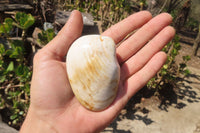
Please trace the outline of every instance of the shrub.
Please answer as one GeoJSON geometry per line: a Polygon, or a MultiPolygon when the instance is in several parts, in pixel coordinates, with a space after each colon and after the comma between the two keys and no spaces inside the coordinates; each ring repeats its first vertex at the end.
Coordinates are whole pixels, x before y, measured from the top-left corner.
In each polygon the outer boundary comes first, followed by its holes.
{"type": "Polygon", "coordinates": [[[155,89],[156,93],[154,93],[159,95],[160,94],[156,92],[160,91],[158,90],[161,89],[167,84],[175,85],[178,78],[178,77],[185,76],[186,76],[191,73],[190,72],[187,68],[186,62],[190,60],[190,56],[183,56],[183,62],[176,64],[175,59],[175,58],[179,53],[180,48],[181,50],[181,46],[179,42],[179,38],[177,34],[174,39],[163,48],[163,51],[167,53],[167,60],[163,67],[161,69],[154,78],[153,78],[148,82],[147,87],[153,89],[155,89]]]}
{"type": "Polygon", "coordinates": [[[26,57],[26,55],[28,51],[26,50],[24,42],[26,31],[34,22],[34,17],[30,14],[26,14],[21,12],[17,12],[14,18],[16,19],[6,18],[2,24],[0,24],[0,34],[1,38],[5,42],[4,44],[0,44],[0,87],[1,85],[0,92],[0,110],[6,112],[4,117],[7,117],[7,122],[14,127],[18,128],[20,127],[27,112],[30,100],[30,83],[32,72],[32,68],[28,65],[28,61],[26,57]],[[10,38],[11,32],[16,25],[19,28],[23,30],[21,37],[23,38],[20,40],[11,40],[10,38]]]}
{"type": "Polygon", "coordinates": [[[101,21],[103,30],[107,29],[109,27],[115,23],[127,17],[130,13],[131,12],[130,7],[130,2],[129,2],[125,0],[88,0],[83,2],[75,0],[71,0],[73,1],[66,1],[65,7],[62,7],[68,10],[72,10],[74,9],[78,10],[82,12],[86,12],[90,13],[94,16],[95,20],[101,21]]]}
{"type": "Polygon", "coordinates": [[[53,39],[56,35],[53,29],[49,28],[51,29],[47,29],[46,31],[42,31],[42,33],[39,33],[38,36],[38,40],[37,40],[40,45],[45,45],[53,39]]]}

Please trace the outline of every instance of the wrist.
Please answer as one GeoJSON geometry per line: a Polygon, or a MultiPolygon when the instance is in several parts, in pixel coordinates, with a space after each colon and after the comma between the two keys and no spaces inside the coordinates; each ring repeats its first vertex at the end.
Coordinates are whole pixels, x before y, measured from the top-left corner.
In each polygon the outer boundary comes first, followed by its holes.
{"type": "Polygon", "coordinates": [[[51,125],[47,122],[41,119],[30,110],[32,109],[29,109],[28,113],[24,122],[21,127],[20,132],[21,133],[58,133],[52,125],[51,125]]]}

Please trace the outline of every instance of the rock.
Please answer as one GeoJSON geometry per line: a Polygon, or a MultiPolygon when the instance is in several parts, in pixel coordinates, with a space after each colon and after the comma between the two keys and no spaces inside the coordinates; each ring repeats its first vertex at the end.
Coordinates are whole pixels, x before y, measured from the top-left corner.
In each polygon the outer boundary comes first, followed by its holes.
{"type": "Polygon", "coordinates": [[[0,117],[0,133],[18,133],[18,131],[17,130],[13,128],[8,126],[8,125],[3,122],[2,121],[1,114],[0,117]]]}
{"type": "MultiPolygon", "coordinates": [[[[55,23],[62,25],[64,25],[67,21],[68,20],[71,13],[72,12],[67,11],[63,11],[57,10],[56,12],[55,19],[55,23]]],[[[95,25],[94,24],[92,15],[87,13],[82,13],[83,21],[84,25],[91,26],[95,25]]]]}
{"type": "Polygon", "coordinates": [[[192,17],[193,18],[199,22],[200,22],[200,15],[199,17],[200,11],[200,1],[198,0],[192,0],[192,4],[191,8],[190,17],[192,17]]]}
{"type": "MultiPolygon", "coordinates": [[[[102,30],[99,28],[102,26],[98,25],[101,23],[97,22],[94,22],[93,19],[92,15],[87,13],[82,13],[83,21],[84,26],[83,29],[82,35],[94,34],[98,34],[101,33],[102,30]]],[[[62,28],[69,18],[69,17],[71,13],[72,12],[66,11],[62,11],[58,10],[57,12],[56,10],[55,21],[54,23],[56,24],[55,29],[57,33],[61,28],[62,28]]]]}
{"type": "Polygon", "coordinates": [[[33,0],[0,0],[0,4],[28,4],[33,5],[33,0]]]}
{"type": "Polygon", "coordinates": [[[32,0],[0,0],[0,13],[1,11],[5,11],[20,10],[24,10],[22,11],[26,10],[30,10],[34,8],[31,6],[33,4],[32,0]]]}
{"type": "Polygon", "coordinates": [[[1,0],[0,3],[1,4],[8,4],[9,2],[9,0],[1,0]]]}
{"type": "Polygon", "coordinates": [[[5,11],[18,10],[29,10],[33,9],[33,7],[29,5],[25,4],[0,4],[0,11],[5,11]]]}
{"type": "Polygon", "coordinates": [[[100,32],[99,27],[97,23],[95,23],[94,26],[84,26],[83,29],[82,35],[95,34],[100,34],[100,32]]]}
{"type": "Polygon", "coordinates": [[[53,29],[54,27],[52,23],[48,22],[44,22],[43,27],[43,28],[45,31],[49,29],[53,29]]]}

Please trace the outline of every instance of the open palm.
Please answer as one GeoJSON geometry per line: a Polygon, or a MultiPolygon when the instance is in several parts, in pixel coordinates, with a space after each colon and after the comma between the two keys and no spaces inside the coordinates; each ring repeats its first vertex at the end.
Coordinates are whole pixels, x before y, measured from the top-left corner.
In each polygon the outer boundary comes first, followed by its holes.
{"type": "Polygon", "coordinates": [[[106,110],[98,112],[89,111],[82,106],[75,97],[70,87],[67,77],[65,60],[64,58],[70,46],[76,38],[77,39],[81,35],[83,24],[81,14],[77,11],[73,11],[67,23],[59,33],[53,40],[37,53],[34,59],[33,74],[31,89],[31,103],[27,117],[21,129],[21,132],[48,132],[48,131],[61,133],[72,132],[78,133],[85,132],[97,132],[103,129],[114,119],[130,98],[152,78],[159,70],[166,60],[166,54],[160,51],[173,37],[175,33],[172,27],[168,26],[172,20],[171,16],[165,13],[159,15],[153,18],[149,12],[143,11],[132,15],[105,31],[102,35],[109,36],[117,43],[124,41],[117,48],[117,53],[118,61],[121,67],[121,76],[118,93],[116,98],[112,105],[107,108],[106,110]],[[137,29],[137,32],[136,32],[125,40],[123,40],[126,36],[137,29]]]}

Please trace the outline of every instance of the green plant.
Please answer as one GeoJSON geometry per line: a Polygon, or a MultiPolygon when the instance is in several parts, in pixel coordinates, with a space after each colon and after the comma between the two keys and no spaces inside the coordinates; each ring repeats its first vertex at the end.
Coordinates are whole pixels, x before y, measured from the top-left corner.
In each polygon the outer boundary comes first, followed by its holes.
{"type": "Polygon", "coordinates": [[[26,61],[24,57],[24,53],[23,42],[18,40],[13,40],[15,41],[10,42],[11,48],[6,50],[3,44],[0,44],[0,80],[0,87],[1,85],[0,92],[1,90],[0,97],[0,109],[7,109],[10,111],[8,112],[9,118],[9,124],[10,124],[15,127],[19,127],[23,120],[25,115],[26,115],[29,104],[29,100],[30,90],[29,91],[30,86],[30,82],[32,73],[31,68],[27,66],[26,61]]]}
{"type": "Polygon", "coordinates": [[[34,17],[30,14],[27,14],[23,12],[17,12],[14,17],[14,21],[12,18],[7,18],[5,19],[3,24],[0,25],[0,34],[3,34],[4,33],[8,39],[8,34],[9,34],[13,27],[14,26],[18,27],[18,28],[22,29],[22,35],[21,35],[23,40],[25,39],[26,31],[29,27],[33,25],[35,21],[34,17]]]}
{"type": "Polygon", "coordinates": [[[13,27],[13,19],[9,18],[6,18],[3,23],[4,24],[0,24],[0,38],[2,36],[9,37],[9,35],[13,27]]]}
{"type": "Polygon", "coordinates": [[[104,31],[104,29],[106,29],[115,23],[116,23],[125,18],[131,13],[130,6],[130,2],[125,0],[90,0],[82,1],[82,2],[78,0],[71,0],[73,1],[68,1],[65,3],[67,10],[71,10],[76,9],[82,12],[86,12],[91,13],[94,17],[94,19],[99,21],[103,22],[102,26],[104,31]]]}
{"type": "Polygon", "coordinates": [[[14,25],[21,29],[26,30],[31,26],[33,25],[35,21],[34,17],[30,14],[27,14],[23,12],[18,12],[16,13],[14,19],[15,17],[15,22],[13,22],[13,26],[14,25]]]}
{"type": "Polygon", "coordinates": [[[15,15],[15,22],[13,22],[13,25],[17,26],[18,28],[22,29],[22,39],[24,40],[25,39],[26,31],[29,27],[33,25],[35,21],[34,17],[30,14],[27,14],[23,12],[17,12],[15,15]]]}
{"type": "Polygon", "coordinates": [[[39,33],[38,36],[38,40],[36,40],[40,43],[38,44],[45,45],[53,39],[56,35],[53,29],[47,29],[46,31],[42,31],[42,33],[39,33]]]}
{"type": "Polygon", "coordinates": [[[34,19],[31,14],[26,14],[21,12],[17,12],[14,20],[10,18],[6,18],[2,24],[0,24],[0,36],[1,38],[6,40],[4,44],[0,44],[0,99],[0,110],[6,110],[6,117],[8,124],[18,129],[21,125],[27,112],[30,100],[30,83],[32,72],[32,68],[28,65],[28,61],[26,56],[28,51],[25,47],[24,43],[25,39],[25,33],[28,28],[34,23],[34,19]],[[11,39],[11,32],[16,25],[18,28],[22,29],[22,40],[15,40],[11,39]]]}
{"type": "Polygon", "coordinates": [[[186,23],[186,27],[192,31],[196,31],[197,33],[198,30],[199,22],[197,21],[193,18],[188,18],[187,22],[186,23]]]}
{"type": "MultiPolygon", "coordinates": [[[[26,45],[23,43],[27,43],[26,38],[26,32],[28,28],[32,26],[35,21],[34,17],[30,14],[28,14],[21,12],[17,12],[14,17],[14,19],[10,18],[6,18],[2,24],[0,24],[0,37],[5,40],[5,44],[0,44],[0,101],[0,108],[1,112],[6,111],[6,114],[3,116],[12,127],[19,129],[27,113],[30,101],[30,84],[32,73],[32,66],[29,65],[28,57],[30,50],[26,49],[28,44],[26,45]],[[23,39],[16,40],[11,39],[13,34],[9,34],[13,31],[14,27],[17,27],[22,30],[21,38],[23,39]]],[[[53,29],[49,29],[43,32],[37,36],[39,36],[39,42],[42,44],[46,44],[55,37],[55,33],[54,33],[53,29]]]]}
{"type": "Polygon", "coordinates": [[[189,74],[190,74],[190,72],[187,68],[187,64],[185,63],[190,60],[190,56],[182,56],[183,60],[181,63],[177,64],[176,65],[175,58],[179,53],[180,48],[181,50],[181,46],[179,42],[179,37],[176,35],[174,39],[163,48],[163,51],[167,53],[167,60],[165,64],[157,74],[157,75],[148,82],[147,87],[149,88],[156,89],[156,91],[157,93],[159,89],[163,89],[162,88],[165,84],[169,84],[174,85],[176,82],[178,77],[181,77],[181,75],[186,76],[189,74]]]}

